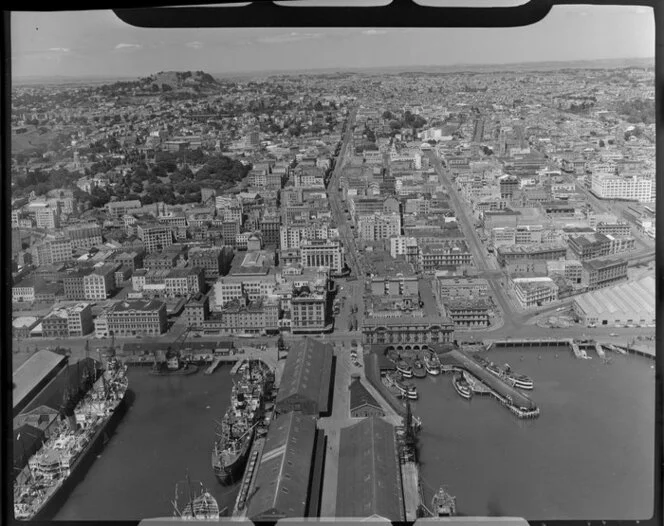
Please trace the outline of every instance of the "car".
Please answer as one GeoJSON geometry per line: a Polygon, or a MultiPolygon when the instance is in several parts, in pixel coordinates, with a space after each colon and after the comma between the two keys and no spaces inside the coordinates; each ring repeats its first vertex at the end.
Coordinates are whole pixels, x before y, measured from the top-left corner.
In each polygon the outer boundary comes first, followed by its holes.
{"type": "Polygon", "coordinates": [[[610,333],[609,336],[612,337],[616,337],[619,335],[616,333],[610,333]]]}

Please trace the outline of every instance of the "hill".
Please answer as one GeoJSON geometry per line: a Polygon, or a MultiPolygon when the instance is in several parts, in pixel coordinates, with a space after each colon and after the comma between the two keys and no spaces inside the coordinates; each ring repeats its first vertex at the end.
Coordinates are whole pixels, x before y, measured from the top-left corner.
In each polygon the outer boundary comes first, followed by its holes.
{"type": "Polygon", "coordinates": [[[209,74],[202,71],[187,71],[183,72],[175,71],[162,71],[139,80],[140,86],[149,89],[155,87],[163,91],[175,91],[189,88],[198,89],[218,86],[216,79],[209,74]]]}

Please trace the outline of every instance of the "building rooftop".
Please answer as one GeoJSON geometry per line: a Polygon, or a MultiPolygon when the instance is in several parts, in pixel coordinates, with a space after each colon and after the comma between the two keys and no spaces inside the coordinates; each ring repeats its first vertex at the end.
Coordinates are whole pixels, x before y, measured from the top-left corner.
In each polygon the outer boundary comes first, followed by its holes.
{"type": "Polygon", "coordinates": [[[13,377],[13,382],[14,386],[12,395],[14,408],[25,403],[25,399],[38,384],[49,374],[54,370],[64,365],[69,360],[66,356],[47,350],[40,350],[35,353],[14,372],[13,377]]]}
{"type": "Polygon", "coordinates": [[[109,312],[138,311],[158,311],[164,304],[162,301],[152,299],[154,300],[143,300],[121,301],[117,302],[110,307],[109,312]]]}
{"type": "Polygon", "coordinates": [[[256,491],[249,501],[247,515],[252,520],[267,520],[271,518],[292,517],[306,517],[309,495],[309,488],[316,434],[316,423],[314,418],[294,412],[279,416],[271,422],[257,471],[255,483],[256,491]]]}
{"type": "Polygon", "coordinates": [[[400,468],[398,463],[394,428],[391,424],[377,417],[369,417],[350,427],[341,429],[339,457],[336,516],[343,517],[367,518],[377,516],[393,521],[399,522],[405,520],[400,468]]]}

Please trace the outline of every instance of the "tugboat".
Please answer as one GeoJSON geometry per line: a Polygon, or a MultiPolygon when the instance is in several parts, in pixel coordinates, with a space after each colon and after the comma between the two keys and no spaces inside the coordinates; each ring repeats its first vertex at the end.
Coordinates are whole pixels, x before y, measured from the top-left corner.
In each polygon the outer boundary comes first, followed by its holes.
{"type": "Polygon", "coordinates": [[[456,391],[462,398],[469,400],[472,398],[472,391],[468,383],[462,374],[458,374],[453,377],[453,384],[456,391]]]}
{"type": "Polygon", "coordinates": [[[176,485],[174,505],[174,516],[186,519],[209,520],[218,520],[220,516],[219,506],[216,500],[203,485],[200,481],[196,484],[200,486],[197,496],[193,490],[188,475],[186,481],[186,495],[187,503],[183,506],[178,505],[179,497],[183,492],[181,488],[182,482],[176,485]]]}
{"type": "Polygon", "coordinates": [[[397,362],[397,366],[396,368],[399,373],[405,378],[412,378],[413,376],[413,371],[412,367],[404,360],[402,359],[397,362]]]}
{"type": "Polygon", "coordinates": [[[432,509],[434,516],[443,517],[450,517],[456,515],[456,498],[447,493],[444,487],[441,487],[432,499],[432,509]]]}
{"type": "Polygon", "coordinates": [[[439,375],[441,371],[440,368],[440,362],[437,355],[433,352],[429,351],[430,352],[425,352],[423,357],[424,363],[427,373],[433,376],[439,375]]]}

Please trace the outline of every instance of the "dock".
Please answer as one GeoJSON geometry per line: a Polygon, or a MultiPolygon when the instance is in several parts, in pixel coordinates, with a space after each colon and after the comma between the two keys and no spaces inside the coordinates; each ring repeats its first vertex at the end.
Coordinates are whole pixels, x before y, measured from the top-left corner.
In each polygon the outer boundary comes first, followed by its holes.
{"type": "Polygon", "coordinates": [[[217,356],[214,359],[210,366],[205,369],[204,373],[205,375],[209,375],[213,373],[222,362],[221,358],[217,356]]]}
{"type": "Polygon", "coordinates": [[[439,358],[448,365],[455,366],[463,369],[479,380],[502,400],[511,400],[511,405],[520,408],[524,408],[532,412],[538,408],[533,401],[520,391],[492,374],[462,351],[452,350],[439,358]]]}
{"type": "Polygon", "coordinates": [[[232,517],[237,518],[246,518],[247,508],[247,503],[255,491],[255,480],[262,457],[263,450],[265,443],[265,438],[262,437],[255,440],[250,452],[238,495],[232,513],[232,517]]]}
{"type": "Polygon", "coordinates": [[[419,468],[416,462],[408,461],[401,464],[402,486],[403,486],[405,513],[407,521],[415,521],[417,518],[417,511],[420,504],[419,477],[419,468]]]}

